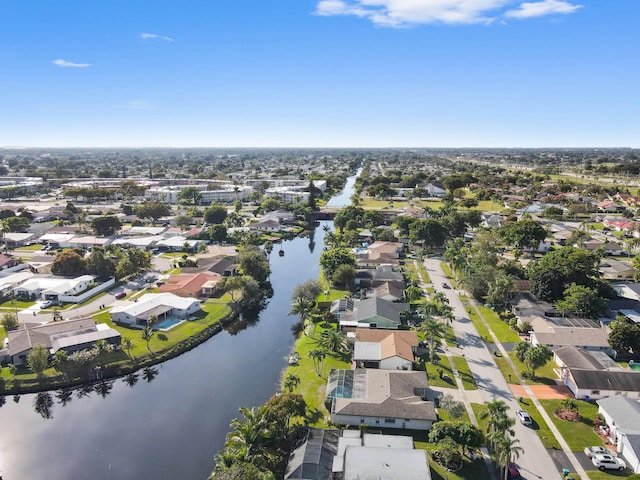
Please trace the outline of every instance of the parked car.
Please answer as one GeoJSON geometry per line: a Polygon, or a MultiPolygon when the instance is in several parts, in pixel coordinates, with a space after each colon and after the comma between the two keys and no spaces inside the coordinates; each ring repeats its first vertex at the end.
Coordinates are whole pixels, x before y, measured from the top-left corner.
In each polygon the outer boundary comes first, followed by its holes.
{"type": "Polygon", "coordinates": [[[509,465],[507,477],[508,480],[521,480],[522,478],[518,468],[515,463],[510,463],[509,465]]]}
{"type": "Polygon", "coordinates": [[[54,302],[51,300],[45,300],[40,303],[41,308],[48,308],[54,305],[54,302]]]}
{"type": "Polygon", "coordinates": [[[623,471],[626,467],[626,463],[620,458],[608,454],[604,455],[593,455],[592,460],[593,465],[597,467],[600,471],[609,470],[616,470],[623,471]]]}
{"type": "Polygon", "coordinates": [[[443,288],[448,289],[450,288],[448,284],[445,282],[443,282],[442,285],[443,288]]]}
{"type": "Polygon", "coordinates": [[[115,294],[115,298],[117,299],[121,299],[125,297],[126,296],[126,292],[122,291],[115,294]]]}
{"type": "Polygon", "coordinates": [[[585,455],[586,455],[590,458],[594,456],[595,455],[608,455],[612,454],[612,451],[604,447],[600,446],[589,446],[591,447],[586,447],[584,450],[585,455]]]}
{"type": "Polygon", "coordinates": [[[526,411],[522,410],[517,410],[516,413],[520,421],[523,425],[528,426],[532,425],[532,420],[530,416],[526,411]]]}

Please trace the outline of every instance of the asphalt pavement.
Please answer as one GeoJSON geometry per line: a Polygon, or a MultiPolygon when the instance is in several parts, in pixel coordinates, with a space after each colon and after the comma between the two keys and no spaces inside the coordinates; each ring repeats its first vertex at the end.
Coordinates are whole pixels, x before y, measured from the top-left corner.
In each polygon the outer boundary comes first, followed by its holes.
{"type": "MultiPolygon", "coordinates": [[[[561,474],[556,467],[553,460],[535,432],[530,428],[523,425],[517,420],[515,411],[521,408],[507,384],[495,362],[491,352],[476,330],[456,292],[453,288],[446,288],[442,286],[451,282],[446,277],[440,265],[441,260],[436,258],[428,258],[425,262],[425,266],[435,290],[444,293],[453,309],[456,319],[453,323],[453,328],[461,351],[468,363],[484,402],[491,401],[495,399],[503,400],[508,406],[511,414],[516,421],[514,428],[520,446],[524,451],[515,462],[519,467],[524,480],[541,479],[547,480],[561,478],[561,474]]],[[[570,464],[565,467],[571,469],[570,464]]]]}

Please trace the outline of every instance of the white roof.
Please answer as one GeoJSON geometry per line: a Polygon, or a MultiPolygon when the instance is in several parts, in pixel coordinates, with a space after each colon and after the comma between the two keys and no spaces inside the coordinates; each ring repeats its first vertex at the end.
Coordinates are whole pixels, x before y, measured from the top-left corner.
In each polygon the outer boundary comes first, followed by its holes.
{"type": "Polygon", "coordinates": [[[4,236],[5,240],[16,242],[26,240],[37,235],[34,233],[27,233],[11,232],[7,232],[4,236]]]}
{"type": "Polygon", "coordinates": [[[111,243],[114,245],[130,245],[140,247],[146,247],[160,241],[164,239],[164,237],[160,235],[154,235],[150,236],[130,237],[118,238],[111,243]]]}
{"type": "Polygon", "coordinates": [[[159,246],[180,247],[187,243],[192,246],[200,242],[197,240],[188,240],[186,237],[177,235],[179,236],[174,236],[160,241],[156,244],[159,246]]]}
{"type": "Polygon", "coordinates": [[[90,275],[84,275],[71,279],[49,276],[41,276],[31,274],[32,278],[24,282],[19,288],[26,290],[42,290],[51,293],[64,293],[79,283],[86,281],[91,281],[95,278],[90,275]]]}
{"type": "Polygon", "coordinates": [[[10,286],[12,287],[23,282],[34,275],[29,270],[23,271],[6,276],[0,278],[0,289],[6,286],[10,286]]]}
{"type": "Polygon", "coordinates": [[[135,226],[128,229],[122,232],[130,235],[158,235],[162,233],[166,230],[166,227],[153,227],[135,226]]]}
{"type": "Polygon", "coordinates": [[[157,294],[146,294],[139,297],[137,302],[128,302],[120,306],[113,307],[110,313],[125,313],[135,317],[155,307],[162,306],[168,306],[184,310],[188,309],[195,303],[200,304],[199,300],[195,299],[181,297],[170,293],[159,293],[157,294]]]}
{"type": "Polygon", "coordinates": [[[70,240],[76,235],[72,234],[45,234],[40,237],[40,240],[49,242],[53,242],[58,243],[71,241],[70,240]]]}

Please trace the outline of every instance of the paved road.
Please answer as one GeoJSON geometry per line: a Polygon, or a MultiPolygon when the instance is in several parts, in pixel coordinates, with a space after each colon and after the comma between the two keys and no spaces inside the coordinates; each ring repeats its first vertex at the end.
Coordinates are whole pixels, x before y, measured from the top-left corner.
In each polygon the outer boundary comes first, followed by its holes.
{"type": "MultiPolygon", "coordinates": [[[[444,283],[450,284],[450,280],[446,278],[440,266],[440,259],[429,258],[424,263],[435,289],[445,294],[454,310],[456,319],[453,323],[453,328],[461,348],[484,400],[489,401],[497,398],[504,401],[510,408],[511,414],[515,419],[515,411],[520,407],[497,366],[492,355],[478,334],[455,290],[442,287],[444,283]]],[[[516,461],[519,466],[524,479],[542,479],[547,480],[556,479],[561,477],[552,459],[534,431],[517,421],[514,428],[517,437],[524,452],[516,461]]]]}

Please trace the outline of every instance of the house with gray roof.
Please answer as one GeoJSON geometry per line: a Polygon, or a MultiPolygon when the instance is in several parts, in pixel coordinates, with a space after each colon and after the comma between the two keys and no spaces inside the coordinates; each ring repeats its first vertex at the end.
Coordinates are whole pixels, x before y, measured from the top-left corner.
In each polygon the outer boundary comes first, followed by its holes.
{"type": "Polygon", "coordinates": [[[407,304],[393,302],[377,297],[371,297],[363,300],[356,300],[352,302],[352,311],[337,311],[340,326],[346,328],[369,328],[398,329],[402,323],[401,313],[409,308],[407,304]]]}
{"type": "Polygon", "coordinates": [[[414,371],[366,369],[344,370],[333,369],[330,373],[325,396],[331,400],[331,422],[354,426],[365,425],[372,427],[402,429],[429,430],[437,417],[433,402],[425,401],[428,388],[427,378],[425,372],[414,371]]]}
{"type": "Polygon", "coordinates": [[[35,326],[26,324],[16,329],[7,332],[9,360],[15,365],[24,363],[31,349],[38,344],[44,345],[53,356],[59,349],[72,353],[80,350],[92,348],[99,339],[114,345],[119,345],[121,340],[121,334],[106,324],[96,324],[92,318],[81,318],[81,319],[62,321],[35,326]]]}
{"type": "Polygon", "coordinates": [[[598,413],[603,416],[607,425],[608,433],[609,438],[616,447],[616,451],[623,456],[626,461],[628,467],[632,469],[634,473],[640,473],[640,403],[623,395],[617,395],[595,401],[599,406],[598,413]]]}

